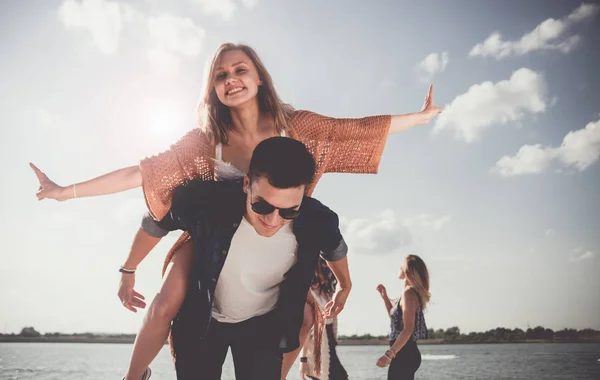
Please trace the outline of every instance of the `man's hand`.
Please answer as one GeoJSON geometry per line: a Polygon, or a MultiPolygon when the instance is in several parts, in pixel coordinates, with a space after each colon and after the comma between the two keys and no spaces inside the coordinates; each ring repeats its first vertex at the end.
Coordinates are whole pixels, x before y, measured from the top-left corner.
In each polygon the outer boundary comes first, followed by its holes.
{"type": "Polygon", "coordinates": [[[133,288],[135,284],[135,274],[127,274],[123,273],[120,282],[119,287],[118,296],[122,303],[124,307],[128,309],[133,312],[137,312],[137,308],[142,309],[146,307],[146,303],[144,301],[144,296],[135,291],[133,288]]]}
{"type": "Polygon", "coordinates": [[[332,301],[328,302],[325,307],[325,311],[324,315],[326,319],[333,318],[337,316],[343,309],[350,292],[350,288],[340,288],[333,297],[332,301]]]}

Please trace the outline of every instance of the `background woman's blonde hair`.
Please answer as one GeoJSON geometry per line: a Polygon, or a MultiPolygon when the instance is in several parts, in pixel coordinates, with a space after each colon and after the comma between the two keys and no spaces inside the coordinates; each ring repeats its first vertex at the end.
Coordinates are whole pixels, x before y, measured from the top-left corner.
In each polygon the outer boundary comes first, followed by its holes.
{"type": "Polygon", "coordinates": [[[239,50],[245,53],[253,63],[256,68],[262,84],[258,88],[258,95],[259,112],[264,113],[269,113],[273,119],[278,133],[289,130],[289,116],[294,109],[281,101],[274,87],[272,79],[269,73],[255,51],[249,46],[242,44],[225,43],[220,45],[214,53],[205,75],[205,88],[204,93],[199,102],[197,113],[199,126],[213,143],[219,142],[224,144],[228,143],[228,132],[232,127],[232,120],[229,108],[220,102],[214,89],[215,71],[224,53],[233,50],[239,50]]]}
{"type": "Polygon", "coordinates": [[[429,289],[430,284],[429,277],[429,273],[426,265],[420,257],[416,255],[408,255],[405,260],[405,273],[407,284],[417,292],[422,309],[425,310],[430,300],[431,296],[429,289]]]}

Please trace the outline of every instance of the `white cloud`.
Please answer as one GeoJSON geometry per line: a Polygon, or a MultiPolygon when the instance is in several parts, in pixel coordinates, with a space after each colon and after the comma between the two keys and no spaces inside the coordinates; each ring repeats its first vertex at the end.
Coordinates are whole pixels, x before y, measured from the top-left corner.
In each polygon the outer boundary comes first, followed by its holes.
{"type": "Polygon", "coordinates": [[[495,170],[502,176],[512,176],[528,174],[536,174],[544,171],[549,168],[555,156],[555,150],[537,145],[526,145],[520,148],[517,154],[513,157],[507,156],[502,157],[496,164],[495,170]]]}
{"type": "Polygon", "coordinates": [[[427,214],[421,214],[415,217],[408,217],[403,219],[402,224],[409,227],[415,226],[419,226],[432,228],[436,231],[440,229],[451,220],[450,216],[433,217],[427,214]]]}
{"type": "Polygon", "coordinates": [[[247,8],[253,8],[258,5],[258,0],[242,0],[243,5],[247,8]]]}
{"type": "Polygon", "coordinates": [[[471,86],[467,92],[456,97],[449,105],[444,106],[444,110],[437,119],[432,133],[436,134],[445,129],[453,129],[457,138],[469,143],[476,141],[484,129],[494,124],[505,124],[523,119],[527,113],[534,114],[545,112],[547,107],[546,92],[546,84],[542,75],[526,68],[521,68],[514,72],[509,79],[493,83],[489,81],[471,86]]]}
{"type": "Polygon", "coordinates": [[[432,79],[435,74],[443,72],[446,68],[449,62],[449,56],[447,52],[441,53],[432,53],[428,55],[418,64],[418,68],[421,81],[428,82],[432,79]]]}
{"type": "Polygon", "coordinates": [[[341,219],[342,232],[352,252],[371,254],[383,254],[390,253],[401,247],[410,245],[412,238],[409,230],[396,217],[393,211],[387,210],[376,216],[371,218],[362,218],[350,220],[341,219]]]}
{"type": "Polygon", "coordinates": [[[544,172],[554,163],[558,164],[566,168],[573,168],[581,172],[600,159],[600,120],[588,123],[585,128],[574,131],[570,131],[564,138],[562,144],[558,147],[544,147],[538,144],[534,145],[523,145],[515,156],[504,156],[497,162],[494,171],[505,177],[527,174],[536,174],[544,172]]]}
{"type": "MultiPolygon", "coordinates": [[[[237,5],[231,0],[195,0],[201,7],[204,13],[208,15],[216,15],[220,16],[224,20],[230,20],[237,9],[237,5]]],[[[256,4],[256,2],[251,0],[242,1],[246,7],[250,7],[256,4]]]]}
{"type": "Polygon", "coordinates": [[[598,160],[600,156],[600,120],[588,123],[585,128],[575,131],[570,131],[564,138],[559,150],[559,156],[561,161],[566,165],[573,166],[581,172],[598,160]]]}
{"type": "Polygon", "coordinates": [[[444,225],[450,221],[450,217],[448,216],[444,216],[433,221],[432,225],[435,230],[440,230],[444,225]]]}
{"type": "Polygon", "coordinates": [[[571,261],[575,262],[593,259],[595,257],[595,253],[591,251],[586,251],[586,252],[576,257],[571,257],[570,260],[571,261]]]}
{"type": "Polygon", "coordinates": [[[388,78],[385,79],[380,82],[379,87],[379,88],[383,90],[394,88],[396,87],[396,86],[395,82],[388,78]]]}
{"type": "Polygon", "coordinates": [[[547,19],[541,23],[533,30],[525,34],[517,41],[505,41],[499,32],[492,33],[485,41],[474,46],[468,56],[492,56],[498,59],[504,58],[513,55],[521,55],[538,50],[556,50],[567,53],[577,46],[580,41],[580,36],[576,34],[569,36],[564,36],[575,24],[591,20],[598,13],[600,6],[593,4],[587,4],[583,3],[568,16],[558,20],[551,18],[547,19]]]}
{"type": "Polygon", "coordinates": [[[76,0],[65,0],[61,5],[58,11],[58,16],[60,20],[67,29],[74,30],[87,30],[92,36],[93,41],[101,51],[107,54],[113,54],[117,52],[119,45],[119,38],[125,22],[129,21],[134,17],[135,11],[129,6],[112,1],[104,0],[83,0],[80,2],[76,0]]]}
{"type": "Polygon", "coordinates": [[[196,56],[201,52],[202,42],[205,36],[205,31],[194,23],[191,19],[179,17],[168,14],[163,14],[156,17],[152,17],[147,20],[150,47],[147,52],[148,58],[160,68],[166,71],[172,71],[176,70],[180,62],[178,55],[191,56],[196,56]]]}
{"type": "Polygon", "coordinates": [[[156,48],[188,56],[195,56],[199,54],[201,50],[201,45],[205,35],[205,31],[194,23],[190,18],[184,18],[175,16],[168,14],[162,14],[162,15],[148,19],[148,27],[150,43],[156,48]]]}
{"type": "Polygon", "coordinates": [[[553,236],[556,234],[555,230],[554,230],[550,228],[545,231],[545,235],[548,237],[553,236]]]}
{"type": "Polygon", "coordinates": [[[41,125],[45,127],[52,128],[58,128],[64,126],[65,122],[60,115],[54,114],[44,110],[40,110],[38,115],[38,119],[41,125]]]}

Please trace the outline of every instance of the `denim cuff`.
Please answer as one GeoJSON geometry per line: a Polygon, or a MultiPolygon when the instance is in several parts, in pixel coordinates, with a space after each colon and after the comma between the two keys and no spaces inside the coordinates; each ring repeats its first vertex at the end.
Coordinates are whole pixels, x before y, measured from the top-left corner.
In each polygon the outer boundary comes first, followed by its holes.
{"type": "Polygon", "coordinates": [[[155,221],[149,213],[146,213],[143,218],[141,223],[141,227],[144,231],[144,232],[153,237],[158,238],[162,238],[168,234],[169,230],[164,229],[159,226],[157,221],[155,221]]]}
{"type": "Polygon", "coordinates": [[[348,248],[348,247],[344,239],[342,238],[337,248],[330,252],[322,252],[321,255],[324,260],[331,262],[339,261],[347,256],[348,248]]]}

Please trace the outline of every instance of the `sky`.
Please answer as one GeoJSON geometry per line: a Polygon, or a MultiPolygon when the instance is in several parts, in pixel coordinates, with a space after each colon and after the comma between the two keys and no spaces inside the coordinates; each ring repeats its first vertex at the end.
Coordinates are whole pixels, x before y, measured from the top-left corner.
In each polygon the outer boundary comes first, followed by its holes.
{"type": "MultiPolygon", "coordinates": [[[[400,295],[399,267],[406,254],[419,254],[430,267],[432,300],[426,315],[429,328],[459,327],[464,333],[502,327],[600,328],[600,95],[600,49],[600,5],[572,1],[426,2],[370,1],[183,0],[178,2],[86,0],[42,1],[1,1],[0,7],[0,171],[3,176],[0,201],[0,333],[18,333],[24,326],[34,326],[38,331],[135,333],[145,312],[134,314],[122,307],[117,297],[119,269],[127,254],[145,208],[141,188],[114,195],[61,202],[36,200],[37,180],[27,163],[33,161],[58,184],[70,185],[137,162],[164,149],[195,126],[194,111],[202,90],[203,67],[220,42],[244,42],[255,48],[271,74],[281,98],[295,107],[339,118],[418,112],[430,82],[434,84],[434,102],[445,110],[430,123],[389,137],[378,175],[325,174],[313,195],[340,214],[342,230],[348,243],[353,289],[339,322],[340,334],[386,334],[390,325],[375,287],[383,283],[392,297],[400,295]]],[[[168,235],[138,268],[136,289],[150,300],[159,289],[162,260],[178,233],[168,235]]]]}

